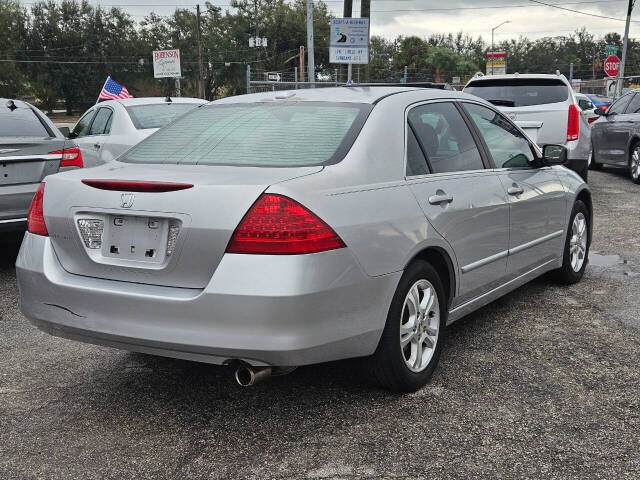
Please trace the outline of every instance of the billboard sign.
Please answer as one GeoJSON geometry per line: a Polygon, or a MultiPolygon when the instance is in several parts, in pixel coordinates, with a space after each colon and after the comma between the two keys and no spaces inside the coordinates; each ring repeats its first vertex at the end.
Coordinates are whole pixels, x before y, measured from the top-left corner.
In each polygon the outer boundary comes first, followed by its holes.
{"type": "Polygon", "coordinates": [[[332,18],[330,25],[330,63],[351,64],[369,64],[369,57],[370,22],[369,18],[332,18]]]}
{"type": "Polygon", "coordinates": [[[176,48],[171,50],[153,51],[153,60],[154,78],[181,78],[181,72],[180,51],[176,48]]]}

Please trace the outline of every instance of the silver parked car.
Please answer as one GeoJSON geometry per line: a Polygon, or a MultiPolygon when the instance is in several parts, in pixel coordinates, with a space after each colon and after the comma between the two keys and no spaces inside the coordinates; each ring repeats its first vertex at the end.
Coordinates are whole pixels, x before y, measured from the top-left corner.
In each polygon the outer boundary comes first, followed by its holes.
{"type": "Polygon", "coordinates": [[[548,144],[558,144],[566,146],[568,153],[567,167],[577,171],[586,181],[588,173],[588,165],[591,154],[590,126],[586,117],[580,114],[580,107],[569,82],[563,74],[515,74],[474,77],[464,88],[464,92],[479,96],[495,105],[527,133],[527,135],[541,147],[548,144]]]}
{"type": "Polygon", "coordinates": [[[47,117],[35,107],[23,101],[0,98],[0,232],[11,231],[24,231],[26,227],[27,212],[32,199],[44,177],[53,173],[73,167],[83,167],[81,153],[74,142],[66,139],[47,117]]]}
{"type": "Polygon", "coordinates": [[[58,336],[125,349],[205,362],[237,365],[236,379],[245,386],[270,373],[301,365],[353,357],[372,356],[368,363],[381,383],[394,390],[416,390],[428,380],[438,362],[446,325],[550,270],[566,283],[580,281],[587,263],[592,221],[591,191],[578,175],[564,167],[566,148],[547,145],[544,153],[490,103],[460,92],[402,87],[345,87],[247,95],[218,101],[192,111],[145,140],[116,161],[93,169],[50,176],[42,185],[17,262],[22,312],[39,328],[58,336]]]}
{"type": "Polygon", "coordinates": [[[74,139],[81,148],[86,168],[102,164],[117,158],[127,150],[170,122],[177,117],[198,106],[207,102],[201,99],[180,97],[168,99],[159,97],[135,98],[104,101],[89,109],[78,121],[70,133],[69,138],[74,139]]]}

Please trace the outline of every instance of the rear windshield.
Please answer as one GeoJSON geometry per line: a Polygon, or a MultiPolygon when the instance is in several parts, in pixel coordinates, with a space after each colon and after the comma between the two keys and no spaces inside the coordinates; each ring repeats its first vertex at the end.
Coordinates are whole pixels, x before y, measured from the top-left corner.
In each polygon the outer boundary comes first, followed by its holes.
{"type": "Polygon", "coordinates": [[[211,105],[194,110],[131,149],[121,161],[135,163],[155,163],[291,167],[332,164],[341,160],[353,143],[370,110],[371,105],[316,102],[297,102],[293,103],[266,103],[211,105]]]}
{"type": "Polygon", "coordinates": [[[517,107],[563,102],[568,99],[569,93],[567,86],[559,79],[497,79],[471,82],[464,90],[465,93],[470,93],[486,100],[498,106],[517,107]]]}
{"type": "Polygon", "coordinates": [[[19,108],[12,110],[3,106],[0,109],[0,137],[50,137],[50,134],[44,126],[41,120],[37,117],[35,112],[29,108],[19,108]]]}
{"type": "Polygon", "coordinates": [[[192,103],[171,103],[158,104],[137,105],[125,107],[136,129],[141,129],[160,128],[166,125],[172,121],[177,117],[198,106],[200,104],[192,103]]]}

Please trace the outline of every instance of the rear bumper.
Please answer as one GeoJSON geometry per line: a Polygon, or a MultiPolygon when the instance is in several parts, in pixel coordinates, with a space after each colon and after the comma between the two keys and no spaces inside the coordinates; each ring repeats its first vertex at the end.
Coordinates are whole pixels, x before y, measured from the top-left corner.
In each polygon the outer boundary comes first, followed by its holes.
{"type": "Polygon", "coordinates": [[[256,365],[294,366],[368,355],[374,352],[383,329],[389,305],[401,273],[372,277],[365,275],[350,252],[346,249],[312,255],[286,256],[225,255],[205,289],[182,289],[99,279],[70,274],[62,268],[54,252],[49,238],[26,233],[16,264],[21,310],[29,320],[41,329],[57,336],[129,350],[218,364],[237,359],[256,365]]]}
{"type": "Polygon", "coordinates": [[[0,186],[0,231],[4,231],[4,229],[16,230],[26,226],[26,219],[29,207],[34,195],[41,182],[35,183],[12,185],[6,185],[0,186]]]}

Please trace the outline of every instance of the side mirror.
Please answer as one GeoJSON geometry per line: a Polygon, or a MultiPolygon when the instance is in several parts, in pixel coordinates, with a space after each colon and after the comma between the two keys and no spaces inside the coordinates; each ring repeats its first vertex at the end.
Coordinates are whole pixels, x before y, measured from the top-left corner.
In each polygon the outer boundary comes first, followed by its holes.
{"type": "Polygon", "coordinates": [[[560,145],[545,145],[543,148],[543,162],[545,166],[562,165],[567,162],[567,147],[560,145]]]}
{"type": "Polygon", "coordinates": [[[67,138],[69,138],[70,134],[70,130],[69,127],[63,126],[62,127],[58,127],[58,129],[63,136],[67,138]]]}
{"type": "Polygon", "coordinates": [[[594,113],[600,116],[606,116],[608,115],[607,111],[601,108],[596,108],[598,109],[595,109],[594,113]]]}

